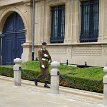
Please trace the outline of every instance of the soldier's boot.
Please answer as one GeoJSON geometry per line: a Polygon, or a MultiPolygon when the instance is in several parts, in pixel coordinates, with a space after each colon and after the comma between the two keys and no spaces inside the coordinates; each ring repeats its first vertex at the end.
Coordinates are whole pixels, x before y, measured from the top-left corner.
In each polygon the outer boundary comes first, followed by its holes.
{"type": "Polygon", "coordinates": [[[37,87],[38,84],[38,80],[36,79],[35,78],[34,82],[37,87]]]}
{"type": "Polygon", "coordinates": [[[48,83],[48,81],[45,81],[44,87],[49,88],[51,88],[47,85],[48,83]]]}

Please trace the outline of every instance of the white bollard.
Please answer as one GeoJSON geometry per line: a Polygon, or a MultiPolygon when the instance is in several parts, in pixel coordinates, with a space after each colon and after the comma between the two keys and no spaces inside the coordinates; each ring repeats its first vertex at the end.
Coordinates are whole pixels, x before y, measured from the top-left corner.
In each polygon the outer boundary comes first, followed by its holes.
{"type": "Polygon", "coordinates": [[[14,62],[15,64],[13,68],[14,72],[14,84],[17,86],[21,86],[21,73],[20,69],[22,60],[20,58],[16,58],[15,60],[14,58],[14,62]]]}
{"type": "Polygon", "coordinates": [[[56,61],[53,61],[51,64],[52,68],[51,73],[51,90],[53,94],[59,94],[59,71],[58,67],[60,66],[60,63],[56,61]]]}
{"type": "Polygon", "coordinates": [[[103,68],[103,70],[105,74],[103,78],[103,86],[104,84],[103,90],[104,96],[103,100],[103,104],[98,104],[97,107],[107,107],[107,66],[103,68]]]}
{"type": "Polygon", "coordinates": [[[103,88],[104,96],[104,105],[107,106],[107,66],[103,68],[103,70],[105,74],[105,76],[103,78],[104,90],[103,88]]]}

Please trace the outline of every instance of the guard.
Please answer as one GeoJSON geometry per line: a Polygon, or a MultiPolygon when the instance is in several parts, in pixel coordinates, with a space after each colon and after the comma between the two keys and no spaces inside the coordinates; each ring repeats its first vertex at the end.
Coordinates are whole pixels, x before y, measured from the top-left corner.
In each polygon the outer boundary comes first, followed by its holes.
{"type": "Polygon", "coordinates": [[[40,69],[41,71],[40,76],[39,74],[35,80],[35,85],[37,86],[39,81],[42,79],[45,79],[45,82],[44,87],[49,88],[51,88],[46,84],[48,84],[49,74],[49,63],[51,63],[52,62],[51,57],[47,49],[46,50],[47,44],[48,43],[44,42],[43,41],[41,49],[38,51],[38,55],[40,63],[40,69]]]}

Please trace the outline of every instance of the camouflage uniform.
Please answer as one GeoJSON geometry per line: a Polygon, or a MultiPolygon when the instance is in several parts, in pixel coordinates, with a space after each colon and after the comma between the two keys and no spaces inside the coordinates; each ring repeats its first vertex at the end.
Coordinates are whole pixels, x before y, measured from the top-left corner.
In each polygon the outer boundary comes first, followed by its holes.
{"type": "Polygon", "coordinates": [[[38,51],[38,55],[40,63],[40,67],[41,71],[40,75],[37,76],[36,80],[40,81],[40,80],[44,78],[46,82],[47,80],[48,82],[49,76],[49,60],[51,63],[51,57],[48,51],[48,50],[42,48],[38,51]]]}

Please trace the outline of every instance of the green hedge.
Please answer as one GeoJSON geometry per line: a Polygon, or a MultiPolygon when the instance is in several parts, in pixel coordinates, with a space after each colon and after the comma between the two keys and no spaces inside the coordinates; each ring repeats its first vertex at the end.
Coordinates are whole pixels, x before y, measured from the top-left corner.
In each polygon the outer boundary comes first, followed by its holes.
{"type": "MultiPolygon", "coordinates": [[[[103,84],[102,79],[96,79],[88,78],[88,80],[85,76],[85,78],[79,77],[77,77],[73,74],[78,74],[73,72],[71,73],[74,75],[71,75],[68,71],[65,73],[64,74],[62,70],[62,73],[65,79],[66,77],[67,81],[65,81],[62,79],[60,79],[60,85],[67,87],[70,87],[78,89],[92,91],[97,92],[101,92],[99,93],[103,92],[103,84]]],[[[39,69],[39,65],[38,68],[35,70],[27,69],[27,71],[24,67],[24,70],[27,74],[29,76],[26,76],[23,72],[22,74],[22,78],[25,79],[29,80],[33,79],[39,74],[40,70],[39,69]]],[[[0,66],[0,75],[11,77],[13,77],[13,68],[11,65],[10,67],[6,66],[0,66]]],[[[73,68],[74,70],[75,72],[75,68],[73,68]]]]}
{"type": "Polygon", "coordinates": [[[22,72],[21,77],[22,79],[25,79],[25,80],[34,80],[37,75],[40,73],[38,71],[26,70],[24,69],[24,71],[25,73],[22,72]],[[27,73],[25,74],[25,73],[27,73]]]}
{"type": "Polygon", "coordinates": [[[11,77],[13,77],[13,68],[12,67],[0,66],[0,75],[11,77]]]}
{"type": "MultiPolygon", "coordinates": [[[[24,73],[23,72],[21,73],[21,77],[22,79],[31,80],[34,79],[39,74],[39,71],[33,71],[33,70],[25,70],[25,69],[23,69],[24,70],[24,72],[26,72],[24,73]],[[27,73],[25,74],[25,73],[27,73]],[[27,75],[26,75],[27,74],[27,75]]],[[[7,77],[13,77],[14,76],[13,68],[12,67],[8,67],[8,66],[0,66],[0,75],[7,76],[7,77]]]]}
{"type": "Polygon", "coordinates": [[[85,90],[89,91],[102,93],[103,91],[103,84],[102,80],[94,80],[83,78],[71,77],[64,75],[64,77],[68,80],[64,81],[63,79],[60,79],[60,85],[67,87],[75,88],[78,89],[85,90]]]}

